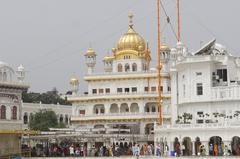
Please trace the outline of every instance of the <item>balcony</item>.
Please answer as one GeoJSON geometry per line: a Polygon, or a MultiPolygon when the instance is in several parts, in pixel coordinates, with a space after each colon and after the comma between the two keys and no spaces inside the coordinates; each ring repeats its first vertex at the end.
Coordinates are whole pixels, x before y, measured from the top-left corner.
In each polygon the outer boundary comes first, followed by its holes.
{"type": "MultiPolygon", "coordinates": [[[[85,115],[73,116],[71,117],[71,121],[83,121],[100,120],[121,120],[128,119],[126,120],[137,119],[137,120],[144,119],[148,119],[159,118],[159,113],[157,112],[150,112],[148,113],[120,113],[102,114],[85,115]]],[[[170,118],[170,115],[168,114],[163,114],[164,118],[170,118]]]]}
{"type": "Polygon", "coordinates": [[[215,123],[205,124],[207,123],[203,124],[182,124],[168,125],[164,125],[160,126],[155,124],[155,130],[159,131],[174,130],[172,131],[177,130],[185,130],[187,131],[192,130],[205,129],[203,130],[210,129],[218,129],[218,130],[222,128],[240,128],[240,123],[236,122],[225,122],[223,123],[215,123]]]}
{"type": "Polygon", "coordinates": [[[239,85],[235,85],[233,86],[226,86],[216,87],[212,87],[211,94],[212,94],[211,99],[215,101],[233,100],[239,100],[240,98],[240,87],[239,85]]]}
{"type": "MultiPolygon", "coordinates": [[[[157,78],[157,72],[155,71],[142,71],[140,72],[109,72],[97,73],[89,74],[84,77],[84,80],[88,81],[97,80],[102,80],[125,79],[131,79],[148,78],[157,78]]],[[[163,72],[165,73],[161,73],[162,78],[169,78],[169,73],[163,72]]]]}
{"type": "MultiPolygon", "coordinates": [[[[95,94],[77,95],[73,95],[67,96],[67,99],[70,101],[84,101],[95,100],[102,99],[100,100],[107,99],[105,100],[114,99],[121,99],[132,98],[130,99],[137,98],[156,98],[158,97],[158,93],[156,92],[146,93],[148,92],[139,93],[135,93],[131,92],[133,93],[126,93],[108,94],[95,94]]],[[[169,99],[171,96],[169,91],[167,94],[162,94],[162,97],[165,98],[169,99]]]]}

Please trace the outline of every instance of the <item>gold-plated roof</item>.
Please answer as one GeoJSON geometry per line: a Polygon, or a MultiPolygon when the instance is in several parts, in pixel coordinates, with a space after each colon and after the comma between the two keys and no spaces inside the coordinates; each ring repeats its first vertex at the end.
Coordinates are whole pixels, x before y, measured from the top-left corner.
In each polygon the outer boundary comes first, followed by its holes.
{"type": "Polygon", "coordinates": [[[105,56],[103,59],[103,61],[112,61],[116,58],[113,56],[105,56]]]}
{"type": "Polygon", "coordinates": [[[133,16],[131,13],[129,16],[129,26],[128,31],[121,36],[117,43],[116,50],[116,59],[121,59],[125,56],[129,56],[135,58],[145,57],[144,56],[145,53],[144,53],[146,49],[146,45],[145,41],[142,36],[137,33],[133,28],[133,25],[132,20],[133,16]]]}
{"type": "Polygon", "coordinates": [[[78,78],[74,77],[73,76],[70,80],[70,84],[73,85],[78,85],[79,83],[79,82],[78,78]]]}
{"type": "Polygon", "coordinates": [[[134,29],[130,27],[127,32],[128,33],[126,33],[120,37],[120,38],[117,44],[117,50],[120,51],[129,49],[130,50],[141,51],[145,50],[145,41],[137,32],[136,33],[134,29]],[[140,49],[142,50],[139,50],[140,49]]]}
{"type": "Polygon", "coordinates": [[[91,47],[89,48],[88,49],[86,53],[85,56],[96,56],[95,52],[91,47]]]}

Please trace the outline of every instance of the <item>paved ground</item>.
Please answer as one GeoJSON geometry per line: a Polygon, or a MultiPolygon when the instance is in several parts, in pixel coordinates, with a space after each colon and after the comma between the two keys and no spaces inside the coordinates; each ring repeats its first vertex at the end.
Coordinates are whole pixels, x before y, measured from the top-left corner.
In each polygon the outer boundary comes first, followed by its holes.
{"type": "MultiPolygon", "coordinates": [[[[130,157],[123,156],[119,157],[84,157],[86,158],[80,157],[48,157],[46,158],[49,159],[138,159],[135,157],[130,157]]],[[[191,156],[193,157],[176,157],[178,158],[174,157],[161,157],[161,159],[174,159],[172,158],[181,159],[192,159],[190,158],[197,159],[240,159],[240,155],[239,157],[228,156],[230,157],[224,157],[220,156],[216,157],[197,157],[191,156]]],[[[160,159],[159,157],[151,156],[146,156],[142,157],[139,157],[139,159],[160,159]]],[[[23,158],[26,159],[45,159],[46,157],[35,157],[33,158],[23,158]]]]}

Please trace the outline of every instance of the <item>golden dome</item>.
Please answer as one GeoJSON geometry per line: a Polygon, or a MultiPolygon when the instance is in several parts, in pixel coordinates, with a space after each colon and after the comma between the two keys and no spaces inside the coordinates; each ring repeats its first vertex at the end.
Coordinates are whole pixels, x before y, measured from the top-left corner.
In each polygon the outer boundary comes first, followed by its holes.
{"type": "Polygon", "coordinates": [[[78,85],[79,83],[79,81],[76,77],[72,77],[70,80],[70,84],[73,85],[78,85]]]}
{"type": "Polygon", "coordinates": [[[91,47],[89,48],[88,49],[86,53],[85,56],[96,56],[95,52],[91,47]]]}
{"type": "Polygon", "coordinates": [[[161,45],[161,49],[160,47],[161,51],[170,51],[170,47],[165,43],[164,43],[162,44],[161,45]]]}
{"type": "Polygon", "coordinates": [[[136,32],[135,31],[132,27],[129,27],[129,30],[125,34],[121,36],[117,44],[117,50],[119,51],[126,50],[130,50],[141,51],[145,50],[145,40],[136,32]]]}
{"type": "Polygon", "coordinates": [[[132,20],[133,16],[131,13],[129,16],[129,28],[127,32],[121,36],[118,42],[117,43],[116,49],[114,53],[116,59],[125,59],[140,58],[144,58],[145,56],[146,49],[146,45],[145,41],[142,36],[141,36],[133,29],[133,25],[132,20]]]}
{"type": "Polygon", "coordinates": [[[103,59],[103,61],[113,61],[115,57],[113,56],[105,56],[103,59]]]}

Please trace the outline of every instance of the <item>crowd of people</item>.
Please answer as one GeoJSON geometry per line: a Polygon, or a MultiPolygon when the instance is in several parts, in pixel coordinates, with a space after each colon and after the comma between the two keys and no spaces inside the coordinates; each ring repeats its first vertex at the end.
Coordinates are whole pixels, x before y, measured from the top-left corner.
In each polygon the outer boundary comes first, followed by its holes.
{"type": "Polygon", "coordinates": [[[37,145],[31,149],[31,156],[34,157],[38,156],[55,157],[75,156],[75,157],[96,156],[139,156],[150,155],[154,155],[154,145],[152,144],[145,144],[141,145],[134,143],[129,143],[131,144],[125,143],[115,143],[109,146],[103,145],[99,145],[98,147],[94,146],[90,148],[87,148],[87,144],[75,144],[77,143],[68,144],[64,143],[66,144],[51,144],[47,146],[39,145],[37,145]]]}
{"type": "MultiPolygon", "coordinates": [[[[182,156],[187,156],[185,146],[178,143],[175,144],[174,150],[170,150],[168,145],[165,143],[163,143],[156,145],[156,151],[153,144],[148,144],[126,143],[114,143],[108,146],[102,144],[97,146],[92,146],[91,148],[87,147],[87,143],[83,143],[79,144],[75,143],[53,144],[45,145],[37,144],[35,147],[31,148],[31,157],[59,157],[72,156],[76,157],[95,156],[146,156],[150,155],[163,156],[173,156],[177,157],[182,156]]],[[[195,156],[203,156],[207,155],[214,156],[228,156],[232,154],[228,146],[223,144],[209,144],[209,150],[206,149],[204,145],[200,144],[195,151],[195,156]]],[[[192,151],[191,153],[190,155],[192,155],[192,151]]]]}

